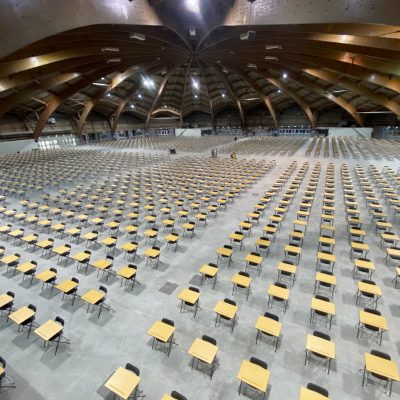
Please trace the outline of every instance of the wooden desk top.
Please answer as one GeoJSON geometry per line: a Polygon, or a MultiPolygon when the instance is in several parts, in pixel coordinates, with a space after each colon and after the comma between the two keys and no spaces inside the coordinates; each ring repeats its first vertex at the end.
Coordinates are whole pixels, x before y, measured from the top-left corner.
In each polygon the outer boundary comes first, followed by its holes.
{"type": "Polygon", "coordinates": [[[334,303],[314,298],[312,300],[311,305],[311,309],[312,309],[326,313],[334,316],[336,312],[336,308],[334,303]]]}
{"type": "Polygon", "coordinates": [[[291,273],[296,273],[297,269],[297,266],[295,265],[283,262],[279,262],[278,266],[278,270],[291,273]]]}
{"type": "Polygon", "coordinates": [[[36,278],[44,282],[46,282],[55,277],[56,275],[56,273],[52,271],[48,270],[46,270],[36,275],[35,278],[36,278]]]}
{"type": "Polygon", "coordinates": [[[332,245],[335,245],[336,241],[334,238],[320,237],[319,240],[320,244],[321,243],[332,245]]]}
{"type": "Polygon", "coordinates": [[[359,259],[355,259],[354,262],[355,266],[358,267],[366,268],[371,270],[375,270],[375,266],[373,262],[361,260],[359,259]]]}
{"type": "Polygon", "coordinates": [[[276,233],[277,232],[277,228],[275,227],[268,226],[264,226],[263,229],[264,232],[276,233]]]}
{"type": "Polygon", "coordinates": [[[10,254],[0,259],[0,263],[1,262],[5,264],[9,264],[19,260],[20,258],[20,257],[13,254],[10,254]]]}
{"type": "Polygon", "coordinates": [[[8,317],[18,325],[24,322],[34,315],[35,315],[35,311],[34,311],[29,308],[25,306],[23,306],[16,311],[11,313],[8,317]]]}
{"type": "Polygon", "coordinates": [[[232,233],[229,236],[229,238],[235,240],[239,240],[237,241],[243,240],[244,236],[244,234],[240,234],[232,233]]]}
{"type": "Polygon", "coordinates": [[[383,330],[388,330],[387,322],[385,317],[377,315],[367,312],[363,310],[359,310],[359,321],[364,324],[370,325],[383,330]]]}
{"type": "Polygon", "coordinates": [[[203,265],[199,270],[200,273],[206,275],[212,276],[212,277],[216,275],[219,269],[219,268],[214,267],[209,265],[203,265]]]}
{"type": "Polygon", "coordinates": [[[135,268],[132,268],[128,266],[123,267],[117,271],[117,275],[127,279],[131,279],[132,277],[136,275],[137,271],[135,268]]]}
{"type": "Polygon", "coordinates": [[[93,289],[83,294],[85,295],[81,296],[81,299],[91,304],[95,304],[99,301],[105,297],[105,293],[99,291],[95,289],[93,289]]]}
{"type": "Polygon", "coordinates": [[[83,252],[81,252],[72,256],[71,258],[76,261],[81,262],[89,260],[91,255],[87,253],[83,252]]]}
{"type": "Polygon", "coordinates": [[[232,249],[224,248],[225,247],[221,247],[216,250],[217,254],[224,255],[222,256],[230,257],[232,255],[233,251],[232,249]]]}
{"type": "Polygon", "coordinates": [[[144,253],[145,256],[152,258],[158,257],[160,254],[160,250],[155,249],[151,248],[147,249],[144,253]]]}
{"type": "Polygon", "coordinates": [[[219,301],[214,308],[214,312],[220,315],[222,315],[230,319],[234,318],[238,310],[238,306],[233,305],[225,302],[223,301],[219,301]]]}
{"type": "Polygon", "coordinates": [[[256,329],[268,334],[272,335],[276,337],[279,337],[281,331],[282,325],[282,323],[278,321],[273,320],[273,319],[262,316],[259,316],[256,323],[256,329]]]}
{"type": "Polygon", "coordinates": [[[400,248],[395,249],[391,248],[388,248],[386,249],[388,254],[391,255],[396,256],[400,256],[400,248]]]}
{"type": "Polygon", "coordinates": [[[34,269],[36,269],[37,266],[34,264],[30,262],[26,262],[26,263],[21,264],[16,268],[19,272],[24,273],[28,272],[34,269]]]}
{"type": "Polygon", "coordinates": [[[213,361],[219,349],[219,347],[212,344],[199,338],[196,338],[187,352],[192,356],[197,358],[206,363],[211,364],[213,361]]]}
{"type": "Polygon", "coordinates": [[[62,255],[66,253],[69,253],[71,250],[71,248],[66,246],[59,246],[55,248],[53,248],[53,252],[57,254],[62,255]]]}
{"type": "Polygon", "coordinates": [[[330,284],[335,285],[337,281],[336,276],[323,273],[324,272],[317,271],[315,276],[315,280],[318,281],[330,284]]]}
{"type": "Polygon", "coordinates": [[[49,320],[43,324],[36,329],[35,329],[34,333],[36,334],[45,341],[47,341],[63,330],[63,326],[53,320],[49,320]]]}
{"type": "Polygon", "coordinates": [[[0,308],[5,306],[13,301],[13,297],[9,296],[9,295],[4,293],[0,295],[0,308]]]}
{"type": "Polygon", "coordinates": [[[237,273],[231,278],[231,282],[236,285],[238,285],[246,287],[250,286],[252,279],[253,278],[249,277],[243,276],[237,273]]]}
{"type": "Polygon", "coordinates": [[[294,246],[290,245],[285,245],[284,251],[287,252],[292,252],[297,254],[301,254],[301,248],[299,247],[294,246]]]}
{"type": "Polygon", "coordinates": [[[187,288],[185,289],[184,289],[178,294],[178,298],[183,301],[191,304],[195,304],[198,300],[200,296],[200,293],[194,291],[187,288]]]}
{"type": "Polygon", "coordinates": [[[107,246],[114,245],[117,241],[117,239],[112,237],[108,237],[104,239],[100,242],[103,244],[107,246]]]}
{"type": "Polygon", "coordinates": [[[266,369],[262,368],[262,367],[247,360],[244,360],[237,375],[237,379],[263,392],[265,392],[267,388],[270,376],[270,371],[266,369]]]}
{"type": "Polygon", "coordinates": [[[289,298],[290,290],[288,289],[282,288],[278,286],[274,285],[270,285],[268,289],[268,290],[267,294],[271,296],[277,297],[287,301],[289,298]]]}
{"type": "Polygon", "coordinates": [[[327,340],[324,339],[313,335],[307,335],[307,339],[306,348],[308,350],[322,355],[329,358],[334,359],[335,357],[335,344],[333,341],[327,340]]]}
{"type": "Polygon", "coordinates": [[[336,260],[336,256],[333,254],[331,254],[323,252],[318,252],[317,257],[319,259],[327,260],[331,262],[335,262],[336,260]]]}
{"type": "Polygon", "coordinates": [[[111,267],[113,263],[112,260],[106,259],[100,259],[92,264],[92,266],[101,270],[105,270],[111,267]]]}
{"type": "Polygon", "coordinates": [[[365,243],[351,242],[351,246],[353,249],[364,250],[364,251],[369,250],[369,246],[366,244],[365,243]]]}
{"type": "Polygon", "coordinates": [[[359,281],[358,284],[358,290],[363,292],[367,292],[372,294],[378,296],[378,297],[382,295],[382,292],[380,287],[376,285],[370,284],[363,282],[359,281]]]}
{"type": "Polygon", "coordinates": [[[147,332],[149,335],[163,342],[167,342],[171,337],[172,336],[176,329],[175,327],[157,320],[147,332]]]}
{"type": "Polygon", "coordinates": [[[298,219],[294,221],[293,224],[296,225],[307,226],[308,224],[308,222],[303,220],[298,220],[298,219]]]}
{"type": "Polygon", "coordinates": [[[28,242],[33,242],[38,240],[38,236],[37,236],[33,234],[25,236],[22,239],[23,241],[28,242]]]}
{"type": "Polygon", "coordinates": [[[398,381],[400,380],[397,365],[394,361],[388,360],[372,355],[369,353],[365,353],[365,364],[367,371],[375,373],[388,378],[389,379],[398,381]]]}
{"type": "Polygon", "coordinates": [[[308,389],[304,387],[301,387],[300,392],[299,400],[329,400],[329,397],[324,396],[320,394],[319,393],[308,389]]]}
{"type": "Polygon", "coordinates": [[[121,246],[121,250],[128,251],[132,251],[137,249],[138,247],[138,245],[134,243],[133,243],[130,242],[126,243],[121,246]]]}
{"type": "Polygon", "coordinates": [[[78,286],[78,283],[71,280],[66,280],[57,285],[56,286],[57,289],[65,293],[66,293],[75,288],[78,286]]]}
{"type": "Polygon", "coordinates": [[[134,372],[128,370],[122,367],[119,367],[104,385],[105,387],[123,399],[127,400],[139,384],[141,378],[137,376],[134,372]]]}
{"type": "Polygon", "coordinates": [[[245,260],[247,262],[249,262],[257,264],[261,264],[263,260],[263,257],[254,255],[249,253],[249,254],[246,255],[245,260]]]}
{"type": "Polygon", "coordinates": [[[158,231],[151,229],[147,229],[144,233],[144,235],[149,237],[153,237],[158,235],[158,231]]]}
{"type": "Polygon", "coordinates": [[[54,242],[50,240],[45,240],[43,241],[42,241],[38,243],[37,242],[37,246],[41,248],[45,248],[51,246],[53,246],[54,242]]]}

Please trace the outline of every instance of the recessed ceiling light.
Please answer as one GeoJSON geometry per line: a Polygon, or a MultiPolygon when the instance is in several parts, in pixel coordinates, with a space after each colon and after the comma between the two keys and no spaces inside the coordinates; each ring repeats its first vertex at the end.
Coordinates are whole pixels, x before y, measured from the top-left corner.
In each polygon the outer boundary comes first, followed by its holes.
{"type": "Polygon", "coordinates": [[[118,52],[121,50],[117,47],[104,47],[100,49],[102,50],[100,51],[105,52],[118,52]]]}
{"type": "Polygon", "coordinates": [[[283,48],[279,45],[265,45],[265,50],[276,50],[274,49],[279,50],[277,49],[281,50],[283,48]]]}
{"type": "Polygon", "coordinates": [[[130,108],[134,108],[136,107],[132,104],[131,103],[130,108]]]}
{"type": "Polygon", "coordinates": [[[130,34],[129,37],[131,39],[136,39],[141,41],[145,41],[146,40],[146,36],[144,34],[138,33],[132,33],[134,34],[130,34]]]}
{"type": "Polygon", "coordinates": [[[196,13],[200,12],[199,1],[200,0],[186,0],[186,6],[189,11],[196,13]]]}
{"type": "Polygon", "coordinates": [[[279,88],[278,93],[281,93],[281,90],[279,88]]]}
{"type": "Polygon", "coordinates": [[[111,97],[111,94],[109,93],[107,93],[107,97],[111,97]]]}
{"type": "Polygon", "coordinates": [[[267,60],[276,61],[279,59],[275,56],[265,56],[264,59],[267,60]]]}
{"type": "Polygon", "coordinates": [[[140,94],[138,94],[138,98],[141,99],[142,99],[142,95],[140,94]]]}
{"type": "Polygon", "coordinates": [[[198,98],[198,95],[196,94],[193,96],[196,98],[198,98]]]}
{"type": "Polygon", "coordinates": [[[226,94],[225,96],[225,93],[222,93],[222,97],[225,98],[226,94]]]}
{"type": "Polygon", "coordinates": [[[284,80],[285,79],[288,77],[288,76],[286,72],[282,74],[284,75],[282,76],[284,80]]]}

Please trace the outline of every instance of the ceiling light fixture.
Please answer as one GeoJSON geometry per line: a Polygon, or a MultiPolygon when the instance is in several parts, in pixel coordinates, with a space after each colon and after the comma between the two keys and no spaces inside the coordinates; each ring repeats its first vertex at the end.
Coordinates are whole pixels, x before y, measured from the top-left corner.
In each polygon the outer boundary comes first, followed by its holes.
{"type": "Polygon", "coordinates": [[[283,76],[282,75],[283,79],[285,79],[289,76],[288,75],[286,72],[282,74],[284,75],[283,76]]]}
{"type": "Polygon", "coordinates": [[[92,84],[98,86],[108,86],[108,84],[104,83],[93,82],[92,84]]]}
{"type": "Polygon", "coordinates": [[[265,45],[265,50],[280,50],[283,48],[279,45],[265,45]]]}
{"type": "Polygon", "coordinates": [[[226,97],[225,92],[224,94],[223,92],[221,96],[224,98],[226,97]]]}
{"type": "Polygon", "coordinates": [[[140,99],[142,99],[142,96],[139,92],[138,97],[140,99]]]}
{"type": "Polygon", "coordinates": [[[245,32],[241,34],[240,35],[240,40],[254,40],[256,37],[256,31],[247,31],[249,32],[245,32]]]}
{"type": "Polygon", "coordinates": [[[347,90],[343,89],[339,90],[335,90],[330,93],[338,93],[347,92],[347,90]]]}
{"type": "Polygon", "coordinates": [[[143,77],[143,85],[147,88],[153,88],[154,86],[154,81],[150,78],[145,77],[144,79],[143,77]]]}
{"type": "Polygon", "coordinates": [[[121,62],[121,59],[119,58],[111,58],[113,59],[109,59],[108,58],[107,63],[117,63],[121,62]]]}
{"type": "Polygon", "coordinates": [[[195,13],[199,13],[200,11],[199,0],[186,0],[186,6],[188,10],[195,13]]]}
{"type": "Polygon", "coordinates": [[[138,33],[132,33],[134,34],[130,34],[129,37],[130,39],[134,39],[142,41],[145,41],[146,40],[146,36],[144,34],[138,33]]]}
{"type": "Polygon", "coordinates": [[[257,65],[250,63],[249,64],[248,62],[247,67],[253,69],[257,69],[257,65]]]}
{"type": "Polygon", "coordinates": [[[267,60],[276,61],[279,59],[275,56],[265,56],[264,59],[267,60]]]}
{"type": "Polygon", "coordinates": [[[194,89],[198,90],[199,88],[199,84],[198,80],[197,80],[193,78],[192,79],[192,84],[194,88],[194,89]]]}
{"type": "Polygon", "coordinates": [[[105,52],[118,52],[121,50],[117,47],[104,47],[100,49],[102,50],[100,51],[105,52]]]}
{"type": "Polygon", "coordinates": [[[130,108],[134,109],[132,108],[134,108],[136,107],[132,104],[131,103],[130,108]]]}

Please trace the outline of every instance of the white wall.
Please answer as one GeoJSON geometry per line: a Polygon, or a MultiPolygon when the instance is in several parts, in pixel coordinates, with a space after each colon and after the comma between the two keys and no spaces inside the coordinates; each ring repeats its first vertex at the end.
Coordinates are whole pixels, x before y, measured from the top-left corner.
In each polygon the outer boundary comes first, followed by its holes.
{"type": "Polygon", "coordinates": [[[201,129],[175,129],[175,132],[176,136],[191,137],[201,137],[201,129]]]}
{"type": "Polygon", "coordinates": [[[333,128],[329,128],[329,137],[337,137],[341,136],[359,138],[371,138],[372,128],[339,128],[335,127],[333,128]]]}
{"type": "Polygon", "coordinates": [[[4,141],[0,142],[0,154],[10,154],[18,152],[26,152],[35,149],[39,149],[39,145],[32,139],[27,140],[4,141]]]}

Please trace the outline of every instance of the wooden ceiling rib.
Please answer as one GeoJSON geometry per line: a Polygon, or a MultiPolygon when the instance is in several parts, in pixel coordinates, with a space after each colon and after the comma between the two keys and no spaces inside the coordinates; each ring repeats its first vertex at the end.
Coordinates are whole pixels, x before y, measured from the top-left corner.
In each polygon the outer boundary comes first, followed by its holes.
{"type": "MultiPolygon", "coordinates": [[[[247,26],[223,26],[209,30],[193,49],[174,29],[167,26],[143,26],[104,24],[79,28],[48,37],[20,49],[0,60],[0,117],[10,113],[26,119],[42,108],[34,133],[38,138],[50,115],[59,109],[77,120],[77,134],[81,134],[91,111],[99,112],[112,118],[112,130],[117,131],[121,113],[128,111],[143,120],[144,126],[149,126],[153,118],[164,111],[178,116],[182,125],[186,116],[193,112],[210,112],[213,122],[217,112],[232,105],[237,109],[243,126],[246,122],[246,113],[262,103],[277,127],[277,113],[296,104],[304,111],[312,126],[317,126],[315,111],[339,106],[360,125],[364,123],[360,110],[385,109],[400,117],[400,35],[400,27],[368,24],[322,24],[247,26]],[[192,71],[197,71],[200,87],[195,97],[190,82],[192,71]],[[144,86],[141,77],[152,77],[156,85],[154,94],[144,86]],[[256,30],[256,40],[240,40],[240,35],[249,30],[256,30]],[[91,85],[101,78],[105,78],[106,86],[97,88],[91,85]],[[131,33],[145,34],[145,40],[129,39],[131,33]],[[135,98],[135,108],[127,108],[139,89],[142,99],[135,98]],[[265,46],[280,46],[268,50],[265,46]],[[276,59],[264,59],[267,55],[276,59]]],[[[221,4],[232,5],[232,0],[220,0],[221,4]]]]}

